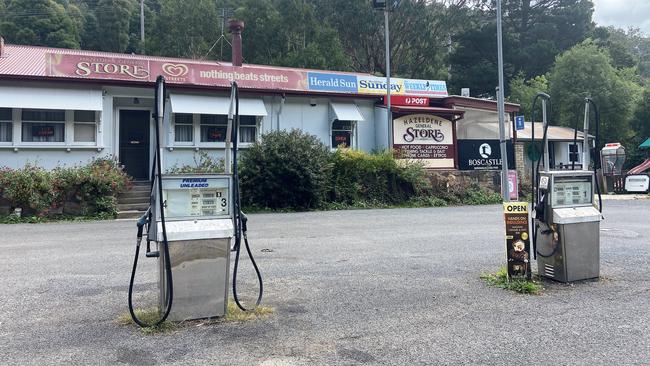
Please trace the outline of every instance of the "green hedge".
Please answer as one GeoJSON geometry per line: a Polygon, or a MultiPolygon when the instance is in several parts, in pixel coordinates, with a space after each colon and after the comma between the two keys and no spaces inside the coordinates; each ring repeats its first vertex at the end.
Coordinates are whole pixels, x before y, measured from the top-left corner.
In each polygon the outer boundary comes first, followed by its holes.
{"type": "Polygon", "coordinates": [[[116,198],[119,193],[125,190],[130,183],[130,179],[121,169],[115,160],[107,159],[96,159],[87,165],[75,167],[60,167],[49,171],[31,163],[20,169],[13,169],[6,167],[0,168],[0,200],[7,202],[11,210],[15,208],[21,208],[25,214],[35,214],[43,216],[65,213],[80,215],[105,214],[116,214],[116,198]]]}

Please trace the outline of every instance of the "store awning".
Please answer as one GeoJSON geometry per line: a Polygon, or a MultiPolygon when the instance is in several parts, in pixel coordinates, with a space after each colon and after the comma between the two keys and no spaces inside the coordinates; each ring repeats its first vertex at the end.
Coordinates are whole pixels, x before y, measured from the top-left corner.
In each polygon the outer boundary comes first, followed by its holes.
{"type": "Polygon", "coordinates": [[[648,138],[640,145],[639,146],[640,149],[650,149],[650,138],[648,138]]]}
{"type": "Polygon", "coordinates": [[[364,121],[364,118],[361,114],[356,104],[354,103],[330,102],[330,106],[332,110],[332,115],[333,119],[337,119],[341,121],[364,121]]]}
{"type": "Polygon", "coordinates": [[[40,109],[77,110],[102,111],[102,91],[98,89],[76,89],[54,88],[47,88],[8,86],[0,86],[0,107],[7,108],[40,109]]]}
{"type": "MultiPolygon", "coordinates": [[[[230,107],[230,98],[226,97],[180,94],[170,94],[172,112],[177,113],[212,114],[221,115],[228,115],[230,107]]],[[[267,116],[267,111],[262,99],[239,98],[239,111],[240,115],[249,116],[267,116]]]]}
{"type": "Polygon", "coordinates": [[[464,116],[465,111],[457,110],[449,108],[435,107],[413,106],[391,106],[391,111],[399,113],[430,113],[434,114],[443,115],[464,116]]]}

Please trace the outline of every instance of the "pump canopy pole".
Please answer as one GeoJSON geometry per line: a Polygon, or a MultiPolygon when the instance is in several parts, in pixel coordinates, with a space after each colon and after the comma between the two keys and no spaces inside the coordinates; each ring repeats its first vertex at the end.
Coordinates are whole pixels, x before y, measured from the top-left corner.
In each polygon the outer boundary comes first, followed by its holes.
{"type": "Polygon", "coordinates": [[[504,68],[502,36],[502,19],[501,0],[497,0],[497,36],[498,58],[498,77],[499,85],[497,91],[499,122],[500,151],[502,160],[502,173],[501,171],[502,192],[503,202],[510,202],[508,171],[507,146],[506,145],[507,141],[505,133],[505,113],[504,90],[504,81],[503,68],[504,68]]]}

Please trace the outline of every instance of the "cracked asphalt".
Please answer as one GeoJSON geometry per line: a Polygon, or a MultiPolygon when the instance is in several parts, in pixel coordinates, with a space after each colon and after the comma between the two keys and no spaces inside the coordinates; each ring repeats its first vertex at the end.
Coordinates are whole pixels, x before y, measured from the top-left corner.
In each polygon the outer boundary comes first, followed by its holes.
{"type": "MultiPolygon", "coordinates": [[[[170,333],[147,335],[132,326],[117,325],[116,318],[127,310],[127,290],[134,247],[135,221],[116,221],[13,225],[0,225],[0,363],[4,365],[367,365],[644,365],[650,364],[650,200],[605,201],[605,220],[601,225],[601,280],[570,284],[543,282],[545,289],[540,296],[521,295],[485,285],[478,277],[483,272],[494,271],[505,262],[502,209],[499,205],[464,207],[341,211],[250,215],[249,237],[265,279],[265,304],[276,308],[272,317],[251,322],[188,325],[170,333]]],[[[140,300],[154,303],[157,295],[155,261],[145,259],[136,289],[140,300]]],[[[252,298],[256,290],[249,264],[244,260],[242,291],[252,298]]]]}

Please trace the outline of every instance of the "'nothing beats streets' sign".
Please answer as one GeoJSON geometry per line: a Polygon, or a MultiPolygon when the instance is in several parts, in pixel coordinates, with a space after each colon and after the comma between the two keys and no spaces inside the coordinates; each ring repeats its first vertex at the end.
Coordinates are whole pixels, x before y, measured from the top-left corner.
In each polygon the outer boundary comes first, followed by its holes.
{"type": "Polygon", "coordinates": [[[454,133],[453,122],[437,116],[425,114],[413,114],[394,119],[393,124],[393,139],[394,143],[393,147],[397,152],[399,157],[405,159],[411,159],[420,162],[427,168],[455,168],[454,133]]]}

